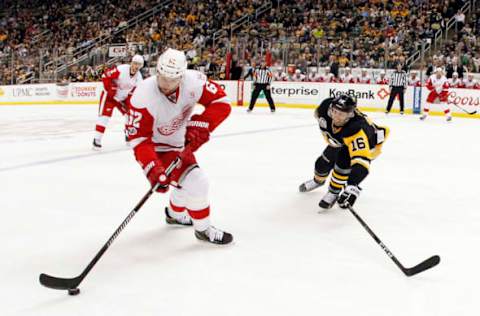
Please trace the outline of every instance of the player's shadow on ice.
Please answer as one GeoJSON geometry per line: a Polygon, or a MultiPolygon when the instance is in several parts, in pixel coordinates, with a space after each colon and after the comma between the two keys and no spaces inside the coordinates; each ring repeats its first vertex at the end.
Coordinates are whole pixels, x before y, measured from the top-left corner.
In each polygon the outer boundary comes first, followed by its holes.
{"type": "MultiPolygon", "coordinates": [[[[212,245],[208,243],[200,241],[194,236],[194,230],[192,227],[166,226],[148,230],[144,232],[138,233],[134,236],[130,236],[130,238],[117,247],[120,250],[118,252],[126,256],[131,263],[129,269],[142,262],[151,262],[160,263],[173,257],[177,259],[184,254],[187,256],[191,255],[192,251],[216,251],[228,248],[228,246],[224,246],[212,245]]],[[[123,268],[123,264],[119,264],[119,268],[123,268]]],[[[117,268],[117,266],[111,268],[117,268]]]]}

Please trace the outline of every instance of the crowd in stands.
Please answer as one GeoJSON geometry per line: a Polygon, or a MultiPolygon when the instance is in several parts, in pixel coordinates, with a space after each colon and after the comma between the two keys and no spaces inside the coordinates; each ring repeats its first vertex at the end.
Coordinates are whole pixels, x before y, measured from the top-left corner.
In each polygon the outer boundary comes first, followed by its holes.
{"type": "MultiPolygon", "coordinates": [[[[280,67],[285,71],[290,64],[306,75],[307,68],[328,66],[335,77],[339,78],[338,70],[345,67],[356,68],[392,68],[397,62],[404,63],[411,54],[418,49],[422,40],[433,38],[436,31],[444,27],[446,22],[453,17],[458,20],[458,33],[444,43],[441,51],[444,66],[456,57],[458,62],[470,71],[480,71],[479,35],[480,31],[480,13],[475,13],[469,20],[456,13],[466,0],[400,0],[392,1],[370,0],[333,0],[320,1],[298,0],[272,0],[272,8],[261,16],[255,17],[256,10],[269,1],[255,0],[206,0],[173,2],[144,21],[110,38],[109,43],[136,43],[148,62],[166,47],[172,47],[186,51],[190,67],[201,70],[211,77],[223,80],[226,76],[226,56],[228,52],[233,52],[232,77],[239,77],[252,63],[265,55],[269,50],[274,67],[280,67]],[[234,33],[230,34],[229,26],[234,21],[246,16],[251,17],[252,23],[247,23],[234,33]],[[213,33],[223,30],[228,36],[214,38],[213,33]]],[[[60,61],[75,61],[75,52],[90,45],[94,39],[114,34],[132,18],[158,4],[159,0],[61,0],[49,3],[39,0],[28,0],[22,1],[4,0],[6,11],[0,18],[0,84],[17,83],[32,75],[38,79],[41,66],[57,56],[63,56],[60,61]]],[[[108,51],[108,46],[98,46],[89,51],[89,65],[73,65],[56,78],[71,81],[97,80],[103,70],[98,64],[105,62],[108,51]]],[[[53,78],[54,65],[42,69],[46,78],[53,78]]]]}
{"type": "MultiPolygon", "coordinates": [[[[444,42],[439,50],[432,57],[428,62],[428,66],[430,70],[436,67],[443,67],[447,69],[452,68],[459,68],[459,72],[460,78],[463,78],[463,74],[467,72],[472,72],[476,73],[480,72],[480,9],[472,15],[470,22],[464,23],[459,23],[457,26],[457,32],[454,33],[452,37],[444,42]]],[[[448,72],[448,77],[451,77],[453,71],[448,72]]]]}

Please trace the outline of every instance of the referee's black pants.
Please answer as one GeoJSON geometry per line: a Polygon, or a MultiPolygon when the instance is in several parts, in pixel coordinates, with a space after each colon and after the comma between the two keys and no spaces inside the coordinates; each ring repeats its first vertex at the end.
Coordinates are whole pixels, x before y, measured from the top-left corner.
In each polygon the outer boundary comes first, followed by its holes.
{"type": "Polygon", "coordinates": [[[269,106],[272,111],[275,111],[275,105],[273,99],[272,100],[270,89],[267,89],[268,84],[264,84],[254,83],[254,88],[251,99],[249,107],[249,110],[252,110],[261,91],[263,91],[268,102],[269,106]]]}
{"type": "Polygon", "coordinates": [[[386,111],[387,113],[391,110],[394,100],[397,95],[399,96],[400,106],[400,112],[404,113],[404,87],[395,87],[395,86],[391,88],[390,95],[386,111]]]}

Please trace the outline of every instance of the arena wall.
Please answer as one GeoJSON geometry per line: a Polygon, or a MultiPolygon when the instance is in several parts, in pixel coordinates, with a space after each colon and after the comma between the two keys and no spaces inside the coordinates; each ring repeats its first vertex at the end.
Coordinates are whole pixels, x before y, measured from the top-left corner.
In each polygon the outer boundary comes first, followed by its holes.
{"type": "MultiPolygon", "coordinates": [[[[302,108],[315,108],[321,100],[343,93],[351,94],[357,97],[359,106],[364,111],[384,111],[389,95],[389,89],[387,85],[362,84],[322,83],[300,82],[274,82],[271,87],[273,99],[279,107],[302,108]]],[[[49,84],[0,86],[0,105],[58,105],[81,104],[97,104],[102,90],[102,83],[98,82],[91,83],[49,84]]],[[[480,90],[464,89],[450,89],[449,102],[451,109],[455,116],[460,116],[474,118],[480,118],[480,114],[470,115],[465,112],[479,111],[480,103],[480,90]]],[[[219,81],[226,91],[235,106],[248,106],[252,89],[252,81],[219,81]]],[[[421,105],[425,103],[428,91],[424,89],[408,87],[405,96],[406,113],[419,113],[421,105]]],[[[261,94],[257,106],[267,106],[266,101],[261,94]]],[[[398,101],[396,99],[393,110],[398,112],[398,101]]],[[[432,108],[431,114],[441,114],[432,108]]]]}

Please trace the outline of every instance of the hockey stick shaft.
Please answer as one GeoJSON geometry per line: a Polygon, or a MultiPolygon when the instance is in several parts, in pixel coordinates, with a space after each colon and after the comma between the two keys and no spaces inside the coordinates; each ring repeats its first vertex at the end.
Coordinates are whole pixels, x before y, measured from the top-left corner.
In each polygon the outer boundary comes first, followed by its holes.
{"type": "Polygon", "coordinates": [[[397,266],[398,267],[404,272],[405,268],[398,260],[390,250],[370,228],[363,220],[355,211],[349,204],[348,206],[349,210],[360,223],[364,228],[377,243],[384,251],[397,266]]]}
{"type": "Polygon", "coordinates": [[[451,103],[455,106],[464,112],[470,115],[473,115],[477,113],[477,111],[476,110],[472,111],[469,111],[458,105],[454,103],[451,103]]]}
{"type": "MultiPolygon", "coordinates": [[[[157,183],[149,189],[149,191],[145,194],[112,235],[79,276],[70,279],[53,277],[42,273],[39,278],[41,284],[47,287],[56,289],[65,290],[76,288],[83,280],[95,265],[118,236],[150,197],[161,185],[157,183]]],[[[168,167],[165,172],[167,176],[181,163],[181,153],[168,167]]]]}
{"type": "Polygon", "coordinates": [[[363,220],[355,211],[349,204],[348,209],[361,224],[364,228],[377,243],[397,266],[407,276],[412,276],[422,272],[435,266],[439,264],[441,258],[437,255],[433,256],[425,260],[413,267],[409,268],[404,267],[394,255],[388,248],[363,220]]]}

